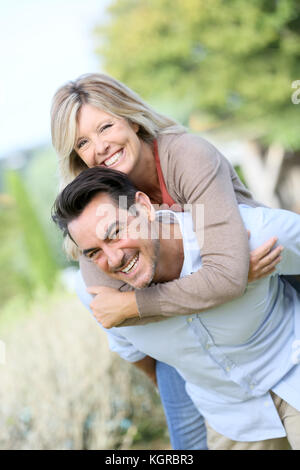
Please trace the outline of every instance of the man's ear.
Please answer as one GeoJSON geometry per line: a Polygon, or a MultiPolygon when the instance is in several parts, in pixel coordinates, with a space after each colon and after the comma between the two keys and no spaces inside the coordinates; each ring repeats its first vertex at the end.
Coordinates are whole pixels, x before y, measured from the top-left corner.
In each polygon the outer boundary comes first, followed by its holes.
{"type": "Polygon", "coordinates": [[[152,222],[155,220],[155,210],[148,196],[144,193],[138,190],[135,196],[135,203],[138,209],[142,211],[146,214],[149,221],[152,222]]]}

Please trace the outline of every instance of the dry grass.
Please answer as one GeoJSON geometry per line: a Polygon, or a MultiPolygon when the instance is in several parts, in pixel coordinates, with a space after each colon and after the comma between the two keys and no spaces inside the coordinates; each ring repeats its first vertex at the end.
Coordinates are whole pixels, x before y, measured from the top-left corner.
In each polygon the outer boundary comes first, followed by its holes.
{"type": "Polygon", "coordinates": [[[20,319],[6,333],[2,332],[0,337],[6,343],[6,363],[0,366],[0,424],[1,428],[0,441],[0,449],[129,449],[136,446],[147,448],[155,438],[155,448],[168,448],[168,443],[164,418],[159,398],[151,383],[141,373],[114,354],[109,352],[105,334],[90,315],[73,295],[65,294],[35,305],[30,315],[20,319]]]}

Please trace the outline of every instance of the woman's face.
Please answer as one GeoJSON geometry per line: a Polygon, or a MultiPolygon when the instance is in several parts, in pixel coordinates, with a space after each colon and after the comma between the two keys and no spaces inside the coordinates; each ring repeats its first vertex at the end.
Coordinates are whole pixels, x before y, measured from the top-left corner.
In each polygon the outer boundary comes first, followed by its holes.
{"type": "Polygon", "coordinates": [[[117,118],[89,104],[84,104],[81,108],[78,114],[75,144],[74,149],[81,159],[85,162],[88,167],[92,167],[101,165],[118,170],[124,173],[128,174],[132,171],[140,157],[141,151],[141,142],[137,134],[139,127],[137,124],[132,124],[123,118],[117,118]]]}

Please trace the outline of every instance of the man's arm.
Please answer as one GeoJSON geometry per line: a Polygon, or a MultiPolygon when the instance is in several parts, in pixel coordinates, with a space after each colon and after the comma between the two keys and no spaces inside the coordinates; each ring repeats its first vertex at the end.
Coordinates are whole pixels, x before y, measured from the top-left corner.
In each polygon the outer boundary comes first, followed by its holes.
{"type": "MultiPolygon", "coordinates": [[[[135,348],[116,328],[109,330],[105,329],[96,317],[95,318],[98,323],[106,332],[110,350],[114,351],[121,357],[129,362],[135,363],[138,367],[143,369],[147,370],[147,374],[153,379],[153,371],[151,370],[150,363],[152,361],[143,361],[147,356],[143,353],[135,348]],[[139,367],[138,363],[142,366],[139,367]]],[[[86,291],[86,287],[84,282],[80,271],[77,272],[75,283],[75,289],[78,296],[81,301],[86,308],[92,313],[93,313],[90,307],[92,296],[86,291]]]]}

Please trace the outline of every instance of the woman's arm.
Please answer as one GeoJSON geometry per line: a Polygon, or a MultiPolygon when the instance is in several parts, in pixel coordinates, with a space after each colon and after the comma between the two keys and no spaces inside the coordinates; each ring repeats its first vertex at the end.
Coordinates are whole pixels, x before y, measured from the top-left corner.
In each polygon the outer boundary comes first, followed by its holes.
{"type": "Polygon", "coordinates": [[[198,272],[177,280],[147,288],[136,292],[137,303],[141,317],[161,314],[168,317],[176,315],[191,314],[207,310],[240,296],[244,293],[247,284],[249,265],[249,259],[248,236],[239,212],[236,195],[232,183],[230,166],[224,157],[210,144],[197,136],[186,134],[173,137],[168,146],[167,157],[163,151],[159,150],[162,168],[170,194],[178,202],[186,205],[185,209],[190,209],[192,213],[195,231],[197,235],[201,253],[202,267],[198,272]]]}
{"type": "MultiPolygon", "coordinates": [[[[177,315],[185,315],[209,309],[228,301],[243,294],[248,278],[249,259],[248,236],[240,216],[237,204],[237,198],[233,188],[230,166],[223,156],[212,146],[195,135],[173,136],[172,144],[168,149],[168,155],[161,155],[163,172],[168,174],[166,181],[173,181],[173,186],[169,183],[169,190],[176,201],[182,204],[186,203],[192,207],[196,231],[200,242],[204,233],[204,241],[201,247],[202,267],[198,272],[183,278],[137,291],[134,296],[124,298],[126,310],[130,309],[137,314],[137,309],[144,322],[177,315]],[[202,225],[197,222],[197,207],[204,207],[204,219],[202,225]]],[[[81,267],[85,281],[88,286],[103,285],[120,288],[106,277],[106,283],[101,282],[101,275],[95,266],[86,269],[86,262],[82,260],[81,267]]],[[[101,296],[95,296],[93,312],[102,315],[105,310],[101,296]]],[[[112,317],[110,327],[118,324],[123,311],[121,302],[115,302],[119,320],[116,324],[112,317]]],[[[255,279],[260,276],[255,268],[255,279]]],[[[258,263],[264,268],[259,258],[258,263]]]]}
{"type": "MultiPolygon", "coordinates": [[[[139,324],[146,324],[150,322],[164,320],[165,316],[155,316],[140,318],[137,305],[135,291],[127,292],[121,292],[115,287],[108,287],[110,284],[110,279],[100,272],[96,266],[91,266],[83,259],[81,265],[82,270],[86,272],[92,284],[98,284],[86,289],[95,297],[89,301],[89,307],[92,311],[96,319],[104,328],[108,329],[117,326],[127,326],[139,324]]],[[[283,248],[282,246],[273,247],[277,241],[277,237],[272,237],[267,242],[250,253],[250,266],[248,274],[248,282],[252,282],[270,274],[275,271],[277,265],[281,260],[280,254],[283,248]]],[[[130,287],[127,285],[122,285],[123,289],[130,287]]]]}

